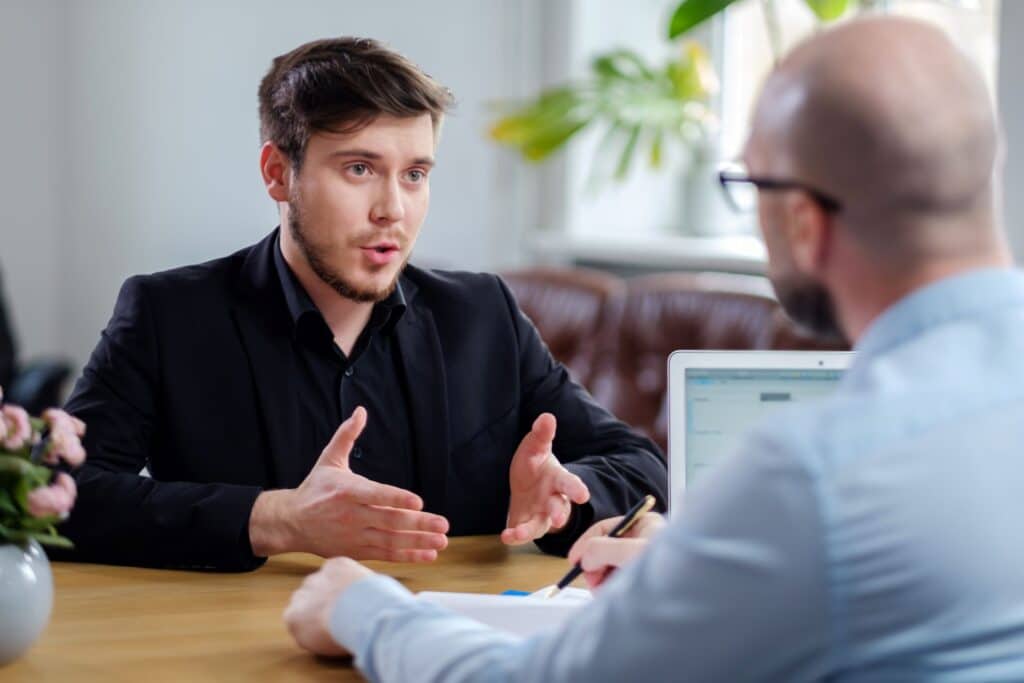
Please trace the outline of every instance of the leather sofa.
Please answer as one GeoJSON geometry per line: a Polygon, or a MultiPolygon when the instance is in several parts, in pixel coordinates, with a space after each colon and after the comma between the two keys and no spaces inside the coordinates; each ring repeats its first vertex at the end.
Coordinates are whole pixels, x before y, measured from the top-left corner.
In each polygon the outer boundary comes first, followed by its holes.
{"type": "Polygon", "coordinates": [[[568,368],[574,379],[584,385],[595,398],[619,417],[655,440],[664,451],[667,443],[667,399],[666,358],[675,349],[717,350],[840,350],[844,347],[807,336],[788,319],[775,299],[768,279],[756,276],[703,272],[670,272],[624,279],[602,271],[579,268],[555,268],[541,267],[502,273],[524,312],[531,318],[554,356],[568,368]]]}

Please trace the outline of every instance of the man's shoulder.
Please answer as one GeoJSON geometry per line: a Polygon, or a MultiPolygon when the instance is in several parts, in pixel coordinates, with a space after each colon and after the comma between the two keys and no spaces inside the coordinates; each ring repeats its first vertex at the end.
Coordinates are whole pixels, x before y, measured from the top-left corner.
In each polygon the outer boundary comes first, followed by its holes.
{"type": "Polygon", "coordinates": [[[493,310],[497,304],[505,311],[509,311],[510,299],[506,289],[497,275],[491,273],[437,269],[427,269],[408,265],[403,274],[403,287],[407,288],[406,295],[435,312],[458,311],[468,312],[478,308],[493,310]]]}
{"type": "Polygon", "coordinates": [[[122,288],[121,297],[133,296],[157,299],[158,303],[176,308],[185,307],[202,308],[210,305],[221,306],[236,295],[242,279],[242,272],[247,262],[261,246],[263,242],[240,249],[229,255],[202,262],[150,273],[133,275],[126,280],[122,288]]]}
{"type": "Polygon", "coordinates": [[[199,263],[176,267],[151,273],[134,275],[128,279],[147,289],[212,288],[226,285],[233,276],[237,274],[241,266],[254,247],[250,246],[229,255],[199,263]]]}
{"type": "Polygon", "coordinates": [[[247,247],[230,254],[199,263],[184,265],[148,273],[132,275],[125,283],[126,287],[130,286],[154,294],[172,293],[179,296],[196,295],[214,296],[220,293],[226,293],[239,284],[240,277],[247,261],[263,246],[264,241],[247,247]]]}

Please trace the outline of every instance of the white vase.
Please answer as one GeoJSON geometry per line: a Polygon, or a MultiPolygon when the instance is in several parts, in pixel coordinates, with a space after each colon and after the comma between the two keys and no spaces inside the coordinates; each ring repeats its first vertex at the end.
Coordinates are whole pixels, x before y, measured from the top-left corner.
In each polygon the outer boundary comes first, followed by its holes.
{"type": "Polygon", "coordinates": [[[686,234],[703,237],[713,237],[734,234],[737,228],[737,218],[727,201],[718,180],[718,173],[721,161],[717,146],[706,141],[695,146],[691,159],[683,180],[683,209],[684,215],[682,221],[686,234]]]}
{"type": "Polygon", "coordinates": [[[38,542],[31,541],[25,545],[6,543],[0,544],[0,666],[12,662],[26,652],[41,634],[49,620],[53,603],[53,583],[50,563],[38,542]]]}

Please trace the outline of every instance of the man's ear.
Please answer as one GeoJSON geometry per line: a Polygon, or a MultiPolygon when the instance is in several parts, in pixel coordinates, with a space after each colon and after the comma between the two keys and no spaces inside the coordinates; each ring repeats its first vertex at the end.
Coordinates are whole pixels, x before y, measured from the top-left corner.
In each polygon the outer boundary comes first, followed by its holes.
{"type": "Polygon", "coordinates": [[[287,156],[272,142],[268,141],[263,144],[260,153],[260,168],[263,180],[269,196],[277,202],[288,202],[289,194],[291,175],[291,164],[287,156]]]}
{"type": "Polygon", "coordinates": [[[789,194],[786,199],[787,220],[784,222],[795,268],[805,275],[817,275],[824,268],[827,258],[831,234],[830,225],[831,217],[819,204],[803,194],[794,192],[789,194]]]}

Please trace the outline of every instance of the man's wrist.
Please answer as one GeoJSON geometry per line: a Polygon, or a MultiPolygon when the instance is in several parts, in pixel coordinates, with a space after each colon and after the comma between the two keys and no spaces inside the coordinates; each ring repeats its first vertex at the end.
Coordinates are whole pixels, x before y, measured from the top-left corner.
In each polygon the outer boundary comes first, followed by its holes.
{"type": "Polygon", "coordinates": [[[256,557],[265,557],[298,549],[293,547],[292,536],[287,518],[290,490],[273,490],[261,492],[254,502],[249,521],[249,538],[253,553],[256,557]]]}

